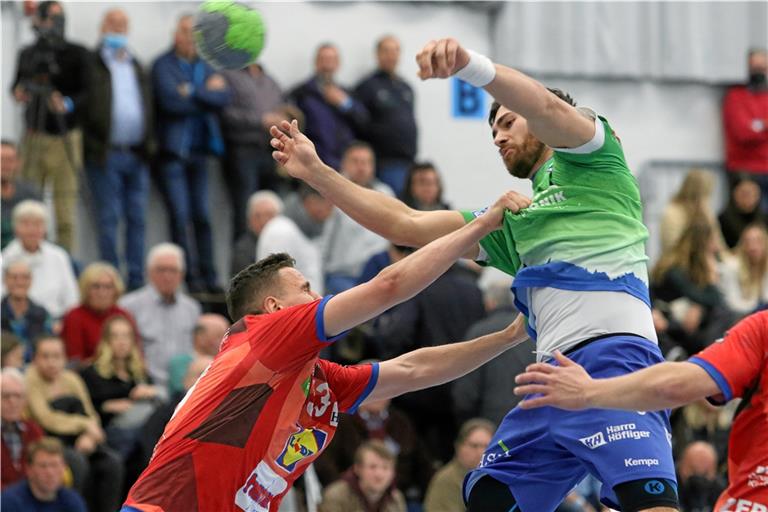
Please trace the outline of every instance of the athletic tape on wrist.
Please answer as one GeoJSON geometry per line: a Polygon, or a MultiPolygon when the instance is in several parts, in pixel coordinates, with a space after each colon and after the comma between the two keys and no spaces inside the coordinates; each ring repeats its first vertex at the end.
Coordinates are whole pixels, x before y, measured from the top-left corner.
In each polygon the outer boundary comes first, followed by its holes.
{"type": "Polygon", "coordinates": [[[495,78],[496,70],[492,61],[487,57],[468,49],[467,51],[470,57],[468,64],[455,74],[456,77],[476,87],[483,87],[491,82],[495,78]]]}

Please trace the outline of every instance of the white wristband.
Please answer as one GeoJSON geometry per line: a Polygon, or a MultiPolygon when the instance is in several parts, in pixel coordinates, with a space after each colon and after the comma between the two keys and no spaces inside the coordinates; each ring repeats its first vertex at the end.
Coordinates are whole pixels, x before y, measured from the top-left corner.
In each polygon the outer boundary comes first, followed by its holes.
{"type": "Polygon", "coordinates": [[[490,83],[495,78],[496,70],[492,61],[487,57],[471,50],[467,49],[470,58],[468,64],[457,72],[455,74],[456,77],[476,87],[483,87],[490,83]]]}

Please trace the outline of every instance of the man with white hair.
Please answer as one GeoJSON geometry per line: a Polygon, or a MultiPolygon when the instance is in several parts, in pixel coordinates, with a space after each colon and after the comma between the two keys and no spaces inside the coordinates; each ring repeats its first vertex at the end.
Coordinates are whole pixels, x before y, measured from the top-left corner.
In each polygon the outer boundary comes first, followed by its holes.
{"type": "MultiPolygon", "coordinates": [[[[45,240],[48,218],[48,213],[45,205],[39,201],[24,200],[13,209],[12,218],[15,239],[1,252],[4,264],[23,258],[28,264],[32,273],[32,282],[29,292],[30,299],[44,307],[54,318],[60,318],[67,311],[79,303],[79,292],[69,256],[62,248],[45,240]]],[[[7,292],[3,288],[3,295],[7,292]]]]}
{"type": "Polygon", "coordinates": [[[42,429],[36,422],[23,418],[23,414],[26,403],[26,392],[24,376],[17,368],[3,368],[0,379],[0,393],[1,399],[0,416],[2,420],[1,468],[3,488],[24,478],[28,445],[42,437],[44,433],[42,429]]]}
{"type": "Polygon", "coordinates": [[[179,246],[169,243],[161,243],[151,248],[146,261],[146,270],[149,283],[143,287],[122,297],[118,304],[130,312],[136,321],[142,341],[149,374],[158,386],[166,386],[168,379],[168,366],[172,357],[192,351],[193,333],[201,312],[200,304],[179,290],[185,274],[184,253],[179,246]]]}
{"type": "Polygon", "coordinates": [[[279,196],[272,191],[264,190],[252,194],[248,200],[246,212],[246,218],[247,230],[236,242],[233,248],[231,259],[231,276],[235,275],[241,270],[255,261],[256,250],[260,235],[266,224],[271,220],[283,212],[283,203],[279,196]]]}

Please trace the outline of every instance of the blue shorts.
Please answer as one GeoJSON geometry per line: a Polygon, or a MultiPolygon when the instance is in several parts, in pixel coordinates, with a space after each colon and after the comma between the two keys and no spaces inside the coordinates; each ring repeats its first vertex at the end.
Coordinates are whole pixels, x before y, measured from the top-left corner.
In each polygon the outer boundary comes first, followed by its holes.
{"type": "MultiPolygon", "coordinates": [[[[548,407],[526,410],[516,407],[506,415],[495,434],[478,467],[467,475],[464,482],[463,499],[467,500],[472,487],[481,477],[487,475],[509,486],[522,512],[546,512],[555,510],[569,492],[589,473],[603,482],[601,497],[604,504],[618,509],[619,504],[612,488],[620,483],[647,478],[676,480],[670,440],[669,411],[644,412],[592,409],[574,412],[548,407]]],[[[594,377],[603,378],[625,374],[664,361],[658,346],[642,338],[629,335],[617,335],[599,339],[567,355],[594,377]]]]}

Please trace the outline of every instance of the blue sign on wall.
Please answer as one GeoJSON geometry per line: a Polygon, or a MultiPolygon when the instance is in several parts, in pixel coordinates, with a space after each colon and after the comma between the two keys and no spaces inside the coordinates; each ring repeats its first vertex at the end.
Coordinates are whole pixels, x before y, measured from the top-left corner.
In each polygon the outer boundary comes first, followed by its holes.
{"type": "Polygon", "coordinates": [[[453,77],[451,86],[452,90],[452,117],[457,118],[484,119],[487,115],[487,94],[483,89],[475,87],[457,78],[453,77]]]}

